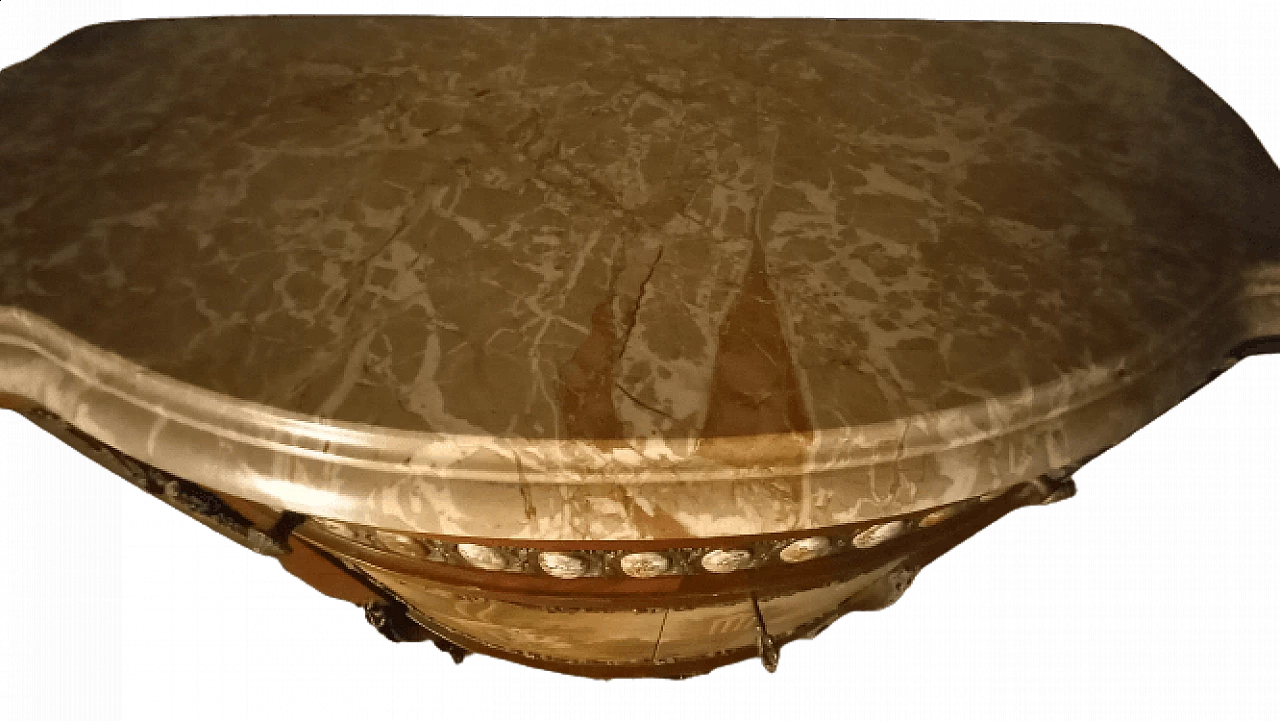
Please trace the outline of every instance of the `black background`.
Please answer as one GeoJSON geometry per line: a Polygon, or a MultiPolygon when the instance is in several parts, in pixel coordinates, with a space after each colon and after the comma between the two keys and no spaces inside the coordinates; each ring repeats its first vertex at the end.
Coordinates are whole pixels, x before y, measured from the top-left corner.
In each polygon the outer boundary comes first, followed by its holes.
{"type": "MultiPolygon", "coordinates": [[[[103,718],[542,718],[605,717],[792,718],[858,716],[886,702],[898,714],[926,702],[998,704],[1017,688],[1054,707],[1111,692],[1138,704],[1198,697],[1225,700],[1250,687],[1247,651],[1270,657],[1270,504],[1277,473],[1276,424],[1280,355],[1250,360],[1078,474],[1082,496],[1063,505],[1016,512],[927,569],[904,600],[883,614],[851,616],[816,642],[786,649],[780,676],[766,676],[754,661],[687,683],[628,680],[606,685],[535,672],[478,657],[460,668],[426,648],[391,648],[366,628],[357,609],[316,596],[265,561],[224,543],[134,491],[13,415],[0,415],[9,535],[4,604],[6,658],[0,718],[52,717],[83,713],[103,718]],[[170,598],[169,610],[127,610],[133,598],[170,598]]],[[[1266,24],[1250,17],[1098,17],[1085,19],[1133,26],[1166,49],[1240,111],[1274,153],[1280,127],[1271,104],[1274,41],[1266,24]]],[[[10,19],[0,62],[23,58],[77,27],[121,14],[10,19]]],[[[170,8],[129,11],[129,15],[171,14],[170,8]]]]}

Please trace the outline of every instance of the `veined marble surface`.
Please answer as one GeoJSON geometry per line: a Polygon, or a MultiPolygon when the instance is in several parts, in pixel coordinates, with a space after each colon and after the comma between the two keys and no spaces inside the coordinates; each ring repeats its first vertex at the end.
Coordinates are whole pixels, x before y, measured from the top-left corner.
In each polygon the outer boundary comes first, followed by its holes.
{"type": "Polygon", "coordinates": [[[46,407],[103,441],[192,481],[275,506],[389,528],[490,538],[649,539],[792,531],[903,513],[1008,486],[1116,443],[1181,399],[1236,342],[1280,332],[1280,173],[1243,121],[1203,84],[1142,36],[1111,26],[906,21],[475,19],[397,17],[216,19],[136,22],[88,27],[0,76],[0,392],[46,407]]]}

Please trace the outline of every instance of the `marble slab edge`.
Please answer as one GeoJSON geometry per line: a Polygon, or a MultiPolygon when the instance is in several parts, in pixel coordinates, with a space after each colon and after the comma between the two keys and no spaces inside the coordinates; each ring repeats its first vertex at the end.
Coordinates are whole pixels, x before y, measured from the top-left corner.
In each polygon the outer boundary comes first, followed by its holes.
{"type": "Polygon", "coordinates": [[[733,466],[699,457],[673,458],[622,443],[611,449],[587,440],[477,437],[404,431],[304,416],[222,395],[163,376],[87,343],[33,313],[13,307],[0,307],[0,393],[8,407],[52,412],[85,433],[137,459],[204,486],[279,509],[396,530],[461,537],[607,541],[695,538],[794,532],[897,515],[1002,489],[1091,456],[1120,441],[1176,404],[1210,375],[1231,349],[1252,339],[1280,335],[1280,265],[1259,267],[1163,339],[1154,339],[1141,354],[1101,361],[1089,370],[1015,394],[880,424],[817,433],[802,457],[780,456],[775,449],[795,446],[762,436],[721,439],[738,447],[733,466]]]}

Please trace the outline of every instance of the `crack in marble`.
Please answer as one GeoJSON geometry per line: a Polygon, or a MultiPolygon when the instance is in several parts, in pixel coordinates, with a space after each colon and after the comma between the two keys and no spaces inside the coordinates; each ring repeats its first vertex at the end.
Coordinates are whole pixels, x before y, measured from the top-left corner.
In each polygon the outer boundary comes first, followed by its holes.
{"type": "Polygon", "coordinates": [[[637,315],[646,295],[649,291],[649,283],[661,259],[663,250],[662,246],[658,246],[652,260],[649,264],[647,273],[640,281],[636,294],[636,298],[630,311],[623,316],[621,323],[622,327],[620,334],[618,358],[622,357],[625,353],[635,327],[637,315]]]}
{"type": "Polygon", "coordinates": [[[675,419],[672,415],[659,408],[653,406],[640,399],[628,390],[621,382],[615,383],[615,387],[621,392],[630,400],[637,405],[656,414],[660,415],[669,419],[675,419]]]}

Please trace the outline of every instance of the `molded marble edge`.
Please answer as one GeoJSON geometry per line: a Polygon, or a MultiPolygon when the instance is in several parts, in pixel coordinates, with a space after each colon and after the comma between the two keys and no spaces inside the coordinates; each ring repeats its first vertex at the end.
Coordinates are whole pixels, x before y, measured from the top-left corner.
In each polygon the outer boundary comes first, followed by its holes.
{"type": "Polygon", "coordinates": [[[1280,333],[1280,266],[1262,266],[1245,278],[1242,291],[1206,300],[1202,313],[1179,324],[1162,343],[1014,395],[872,425],[817,433],[803,457],[782,457],[772,449],[789,447],[763,435],[726,439],[755,463],[720,466],[700,456],[673,458],[664,446],[606,450],[586,440],[485,437],[411,432],[302,416],[199,388],[151,371],[83,341],[41,317],[19,308],[0,307],[0,391],[55,413],[84,432],[140,460],[213,489],[276,507],[389,529],[463,536],[557,540],[633,540],[790,532],[897,515],[1007,487],[1107,448],[1175,405],[1211,371],[1231,347],[1252,338],[1280,333]]]}

